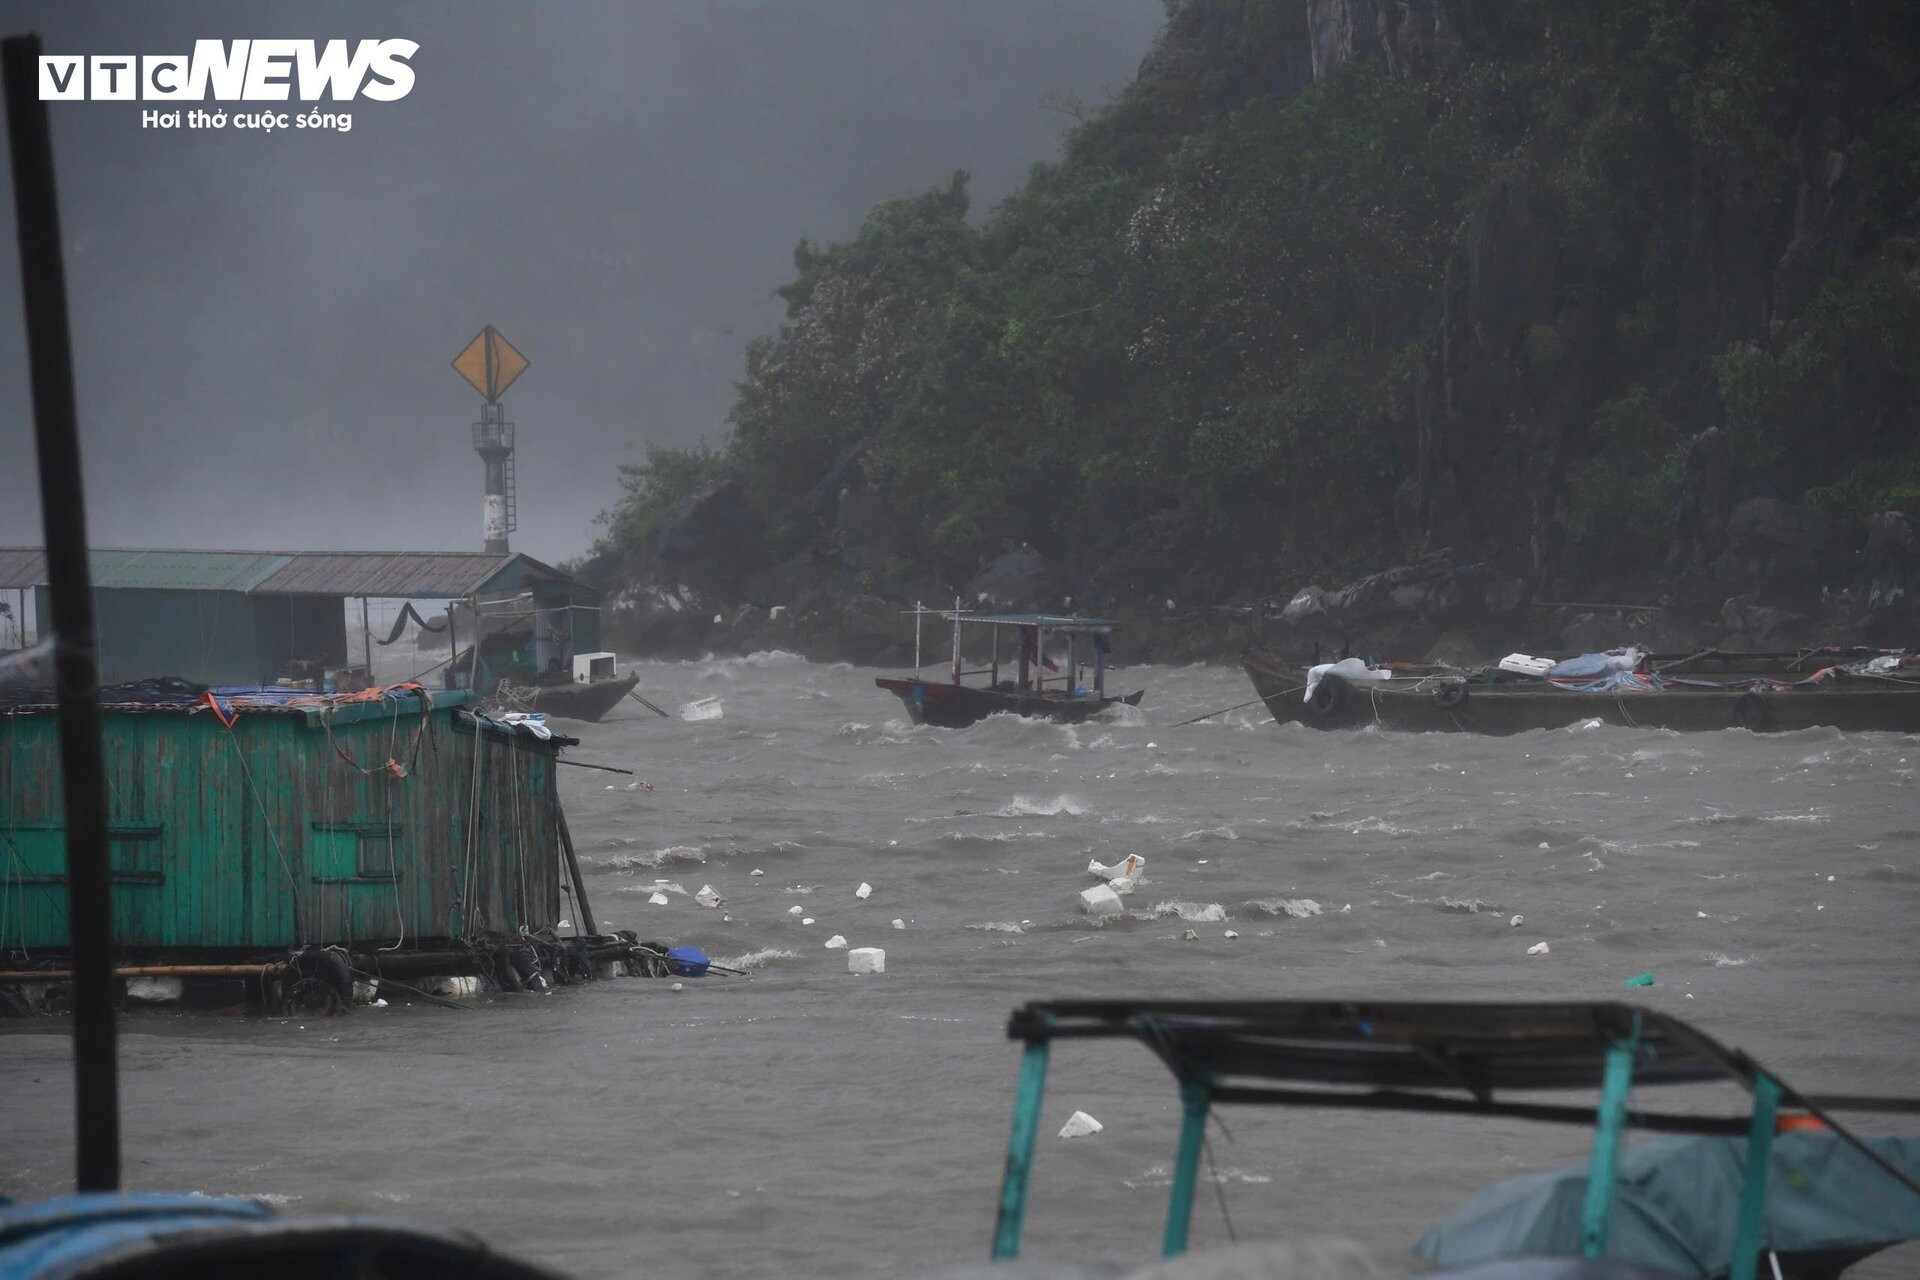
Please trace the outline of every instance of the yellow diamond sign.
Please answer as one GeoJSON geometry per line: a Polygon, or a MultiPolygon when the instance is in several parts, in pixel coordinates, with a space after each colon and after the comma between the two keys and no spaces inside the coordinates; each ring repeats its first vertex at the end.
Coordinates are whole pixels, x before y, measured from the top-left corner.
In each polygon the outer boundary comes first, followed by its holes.
{"type": "Polygon", "coordinates": [[[488,402],[497,401],[506,390],[529,366],[529,361],[498,332],[489,324],[475,337],[451,364],[488,402]]]}

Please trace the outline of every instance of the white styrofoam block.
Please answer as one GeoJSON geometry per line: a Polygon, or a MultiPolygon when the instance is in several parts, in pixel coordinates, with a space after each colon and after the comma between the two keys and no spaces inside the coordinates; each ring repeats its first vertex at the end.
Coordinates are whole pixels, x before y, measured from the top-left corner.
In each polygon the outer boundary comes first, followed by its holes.
{"type": "Polygon", "coordinates": [[[799,915],[803,913],[803,908],[797,904],[788,909],[788,914],[793,915],[799,915]]]}
{"type": "Polygon", "coordinates": [[[1510,927],[1518,927],[1524,923],[1524,915],[1516,914],[1510,918],[1509,923],[1510,927]]]}
{"type": "Polygon", "coordinates": [[[881,974],[885,972],[886,953],[884,949],[871,947],[850,949],[847,953],[849,972],[856,975],[881,974]]]}
{"type": "Polygon", "coordinates": [[[1549,944],[1545,941],[1541,941],[1528,948],[1527,955],[1544,955],[1550,953],[1550,949],[1549,944]]]}
{"type": "Polygon", "coordinates": [[[1084,1111],[1076,1111],[1063,1126],[1058,1136],[1063,1139],[1089,1136],[1101,1132],[1104,1127],[1099,1121],[1084,1111]]]}
{"type": "Polygon", "coordinates": [[[755,868],[749,872],[751,877],[759,877],[765,874],[762,869],[755,868]]]}
{"type": "Polygon", "coordinates": [[[1090,874],[1109,881],[1124,876],[1137,881],[1145,870],[1146,860],[1142,855],[1130,854],[1110,866],[1096,860],[1090,861],[1087,869],[1090,874]]]}
{"type": "Polygon", "coordinates": [[[703,885],[694,898],[700,905],[710,908],[717,907],[723,899],[716,889],[711,884],[703,885]]]}
{"type": "Polygon", "coordinates": [[[816,922],[813,917],[803,917],[800,922],[804,926],[809,926],[816,922]]]}
{"type": "Polygon", "coordinates": [[[862,882],[856,890],[854,896],[858,899],[863,900],[870,896],[872,892],[872,886],[868,883],[862,882]]]}
{"type": "Polygon", "coordinates": [[[1124,909],[1119,896],[1110,886],[1102,884],[1082,891],[1080,897],[1082,911],[1095,920],[1102,920],[1121,914],[1124,909]]]}
{"type": "Polygon", "coordinates": [[[422,989],[429,994],[447,997],[463,998],[477,995],[481,989],[480,978],[470,975],[455,976],[441,975],[430,978],[423,984],[422,989]]]}
{"type": "Polygon", "coordinates": [[[183,980],[177,977],[160,976],[156,977],[136,977],[127,980],[126,995],[128,999],[148,1003],[167,1003],[181,999],[184,989],[183,980]]]}
{"type": "Polygon", "coordinates": [[[1114,893],[1124,895],[1132,892],[1136,887],[1136,882],[1132,877],[1120,876],[1109,881],[1109,886],[1114,893]]]}
{"type": "Polygon", "coordinates": [[[1234,939],[1240,936],[1237,931],[1229,929],[1224,932],[1223,936],[1228,939],[1234,939]]]}
{"type": "Polygon", "coordinates": [[[663,892],[655,891],[648,899],[649,903],[653,905],[668,905],[670,900],[663,892]]]}
{"type": "Polygon", "coordinates": [[[836,934],[830,938],[825,942],[824,947],[828,949],[846,949],[849,945],[846,938],[842,935],[836,934]]]}
{"type": "Polygon", "coordinates": [[[897,918],[891,921],[891,926],[895,929],[904,930],[906,927],[905,919],[897,918]]]}

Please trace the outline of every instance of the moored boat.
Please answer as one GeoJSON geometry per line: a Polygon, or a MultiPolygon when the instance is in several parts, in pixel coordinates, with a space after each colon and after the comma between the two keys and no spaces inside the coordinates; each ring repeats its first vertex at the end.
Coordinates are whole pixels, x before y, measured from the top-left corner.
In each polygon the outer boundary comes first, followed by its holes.
{"type": "Polygon", "coordinates": [[[1538,671],[1371,667],[1356,660],[1302,669],[1257,649],[1243,655],[1243,667],[1277,723],[1299,722],[1317,728],[1359,728],[1375,724],[1389,729],[1500,734],[1566,727],[1592,720],[1629,727],[1692,731],[1745,728],[1755,732],[1826,727],[1849,731],[1920,732],[1920,665],[1911,653],[1881,653],[1810,670],[1780,665],[1775,654],[1744,664],[1738,655],[1714,654],[1726,673],[1717,679],[1681,674],[1651,658],[1625,665],[1580,667],[1577,659],[1545,665],[1538,671]]]}
{"type": "MultiPolygon", "coordinates": [[[[1827,1277],[1850,1261],[1920,1234],[1920,1147],[1912,1140],[1861,1139],[1840,1124],[1835,1111],[1915,1114],[1920,1099],[1802,1094],[1750,1056],[1659,1010],[1616,1003],[1079,1000],[1035,1002],[1014,1011],[1006,1034],[1025,1046],[991,1253],[996,1262],[1014,1258],[1020,1247],[1046,1077],[1054,1045],[1097,1039],[1136,1040],[1160,1058],[1178,1082],[1181,1120],[1161,1249],[1166,1258],[1186,1253],[1209,1116],[1217,1105],[1335,1108],[1590,1125],[1594,1141],[1586,1167],[1537,1194],[1533,1185],[1475,1201],[1415,1247],[1447,1275],[1524,1280],[1624,1277],[1754,1280],[1765,1260],[1774,1276],[1827,1277]],[[1734,1114],[1655,1109],[1631,1097],[1636,1087],[1717,1084],[1743,1089],[1749,1104],[1734,1114]],[[1700,1136],[1691,1144],[1621,1150],[1627,1129],[1700,1136]],[[1597,1105],[1539,1098],[1539,1094],[1597,1093],[1597,1105]],[[1659,1180],[1680,1187],[1677,1199],[1649,1189],[1659,1180]]],[[[1180,1274],[1331,1274],[1324,1271],[1224,1265],[1278,1257],[1267,1244],[1180,1274]]]]}
{"type": "Polygon", "coordinates": [[[1116,624],[1113,620],[1049,614],[975,614],[960,609],[949,610],[915,609],[915,675],[876,678],[876,685],[898,696],[914,722],[952,728],[969,726],[992,714],[1005,713],[1066,723],[1079,723],[1115,705],[1138,706],[1145,690],[1110,698],[1106,692],[1107,658],[1116,624]],[[922,622],[929,615],[953,622],[953,646],[948,680],[935,682],[921,676],[922,622]],[[962,626],[985,626],[990,632],[990,665],[972,670],[963,669],[962,626]],[[1002,680],[998,641],[1004,628],[1016,632],[1011,678],[1002,680]],[[1068,642],[1064,665],[1047,655],[1049,636],[1064,636],[1068,642]],[[1091,640],[1092,684],[1084,684],[1085,663],[1080,660],[1078,641],[1083,638],[1091,640]],[[964,685],[964,676],[987,676],[983,685],[964,685]]]}

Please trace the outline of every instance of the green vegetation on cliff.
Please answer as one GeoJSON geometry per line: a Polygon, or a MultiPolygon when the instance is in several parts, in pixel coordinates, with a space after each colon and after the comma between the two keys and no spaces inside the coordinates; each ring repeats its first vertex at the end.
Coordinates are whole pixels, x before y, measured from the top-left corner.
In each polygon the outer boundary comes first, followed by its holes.
{"type": "Polygon", "coordinates": [[[965,180],[880,204],[847,243],[798,245],[781,331],[753,343],[720,451],[650,450],[609,523],[602,550],[630,564],[669,506],[725,477],[764,526],[763,567],[834,542],[834,492],[860,487],[884,506],[899,563],[957,582],[1011,540],[1032,543],[1086,591],[1177,590],[1194,599],[1271,589],[1449,544],[1536,581],[1647,579],[1716,554],[1731,504],[1753,494],[1822,504],[1847,524],[1885,507],[1920,509],[1920,5],[1710,0],[1177,0],[1139,76],[997,210],[971,221],[965,180]]]}

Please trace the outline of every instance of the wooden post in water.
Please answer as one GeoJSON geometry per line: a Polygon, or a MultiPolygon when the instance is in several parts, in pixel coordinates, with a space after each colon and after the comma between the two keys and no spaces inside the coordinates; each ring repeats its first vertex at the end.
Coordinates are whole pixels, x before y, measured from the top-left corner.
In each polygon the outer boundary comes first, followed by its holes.
{"type": "Polygon", "coordinates": [[[564,812],[556,798],[555,811],[557,826],[574,890],[577,917],[584,917],[587,928],[580,928],[581,919],[575,919],[576,934],[582,936],[595,932],[595,921],[588,902],[583,878],[564,812]]]}
{"type": "Polygon", "coordinates": [[[956,685],[961,683],[962,661],[961,643],[960,596],[954,597],[952,667],[952,683],[956,685]]]}
{"type": "Polygon", "coordinates": [[[63,261],[50,133],[45,105],[37,94],[42,43],[36,34],[0,40],[0,63],[9,136],[53,640],[65,816],[69,939],[74,977],[73,1043],[76,1122],[76,1186],[82,1192],[116,1192],[120,1179],[111,903],[107,845],[107,789],[102,757],[96,640],[63,261]]]}

